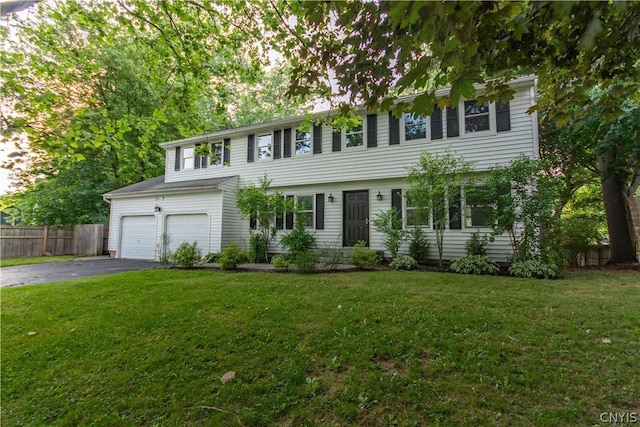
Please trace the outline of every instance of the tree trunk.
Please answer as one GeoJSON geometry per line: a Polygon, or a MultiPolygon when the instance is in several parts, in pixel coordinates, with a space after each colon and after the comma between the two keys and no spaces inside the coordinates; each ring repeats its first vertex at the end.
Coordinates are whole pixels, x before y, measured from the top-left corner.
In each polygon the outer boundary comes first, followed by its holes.
{"type": "Polygon", "coordinates": [[[634,229],[632,225],[630,209],[626,195],[627,183],[616,174],[610,176],[602,179],[602,187],[605,211],[609,235],[611,257],[608,263],[632,263],[637,262],[635,246],[634,229]]]}

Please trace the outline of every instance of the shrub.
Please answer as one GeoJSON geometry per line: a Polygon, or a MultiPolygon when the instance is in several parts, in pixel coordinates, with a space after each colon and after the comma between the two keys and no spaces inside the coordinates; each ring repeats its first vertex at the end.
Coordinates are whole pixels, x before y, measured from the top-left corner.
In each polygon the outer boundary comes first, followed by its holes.
{"type": "Polygon", "coordinates": [[[293,255],[294,258],[303,253],[307,253],[316,247],[315,237],[312,234],[308,232],[304,223],[304,217],[301,215],[297,215],[294,227],[291,232],[284,236],[280,240],[280,245],[293,255]]]}
{"type": "Polygon", "coordinates": [[[251,233],[249,243],[249,261],[253,263],[263,263],[267,262],[267,249],[268,241],[263,234],[257,233],[251,233]]]}
{"type": "Polygon", "coordinates": [[[218,262],[221,255],[222,254],[215,252],[214,254],[213,252],[205,255],[202,260],[205,263],[214,263],[218,262]]]}
{"type": "Polygon", "coordinates": [[[514,276],[522,278],[554,279],[559,277],[559,268],[554,264],[546,263],[539,259],[531,259],[512,263],[509,268],[509,273],[514,276]]]}
{"type": "Polygon", "coordinates": [[[428,259],[430,251],[430,243],[424,230],[420,227],[414,227],[411,231],[410,235],[409,254],[412,257],[419,263],[425,263],[428,259]]]}
{"type": "Polygon", "coordinates": [[[395,209],[391,209],[378,214],[371,222],[376,231],[384,235],[382,243],[390,253],[392,258],[396,258],[400,247],[407,238],[408,230],[403,229],[402,219],[401,219],[397,210],[395,209]]]}
{"type": "Polygon", "coordinates": [[[393,259],[389,266],[395,270],[413,270],[417,268],[418,264],[416,260],[412,257],[407,255],[405,255],[393,259]]]}
{"type": "Polygon", "coordinates": [[[271,262],[276,269],[283,270],[288,270],[290,261],[288,259],[285,255],[277,255],[272,258],[271,262]]]}
{"type": "Polygon", "coordinates": [[[482,255],[467,255],[457,259],[451,263],[450,268],[451,271],[462,274],[474,274],[478,275],[487,274],[496,274],[500,271],[498,265],[486,256],[482,255]]]}
{"type": "Polygon", "coordinates": [[[197,242],[194,241],[193,243],[183,242],[176,250],[171,256],[171,258],[179,267],[186,268],[192,268],[196,263],[200,262],[201,258],[201,250],[197,246],[197,242]]]}
{"type": "Polygon", "coordinates": [[[470,255],[487,256],[487,251],[486,246],[492,239],[488,237],[485,233],[481,239],[479,231],[475,231],[477,232],[472,233],[470,237],[465,244],[466,255],[470,255]]]}
{"type": "Polygon", "coordinates": [[[223,270],[231,270],[236,269],[238,264],[248,261],[248,255],[244,252],[239,250],[238,246],[234,243],[226,247],[222,252],[219,258],[219,262],[223,270]]]}
{"type": "Polygon", "coordinates": [[[351,252],[350,262],[357,267],[361,269],[366,269],[371,268],[378,264],[382,261],[382,257],[374,250],[366,247],[366,241],[359,241],[354,245],[352,253],[351,252]]]}
{"type": "Polygon", "coordinates": [[[317,255],[311,252],[304,252],[296,254],[292,261],[292,262],[296,267],[297,272],[302,273],[312,273],[316,271],[317,255]]]}

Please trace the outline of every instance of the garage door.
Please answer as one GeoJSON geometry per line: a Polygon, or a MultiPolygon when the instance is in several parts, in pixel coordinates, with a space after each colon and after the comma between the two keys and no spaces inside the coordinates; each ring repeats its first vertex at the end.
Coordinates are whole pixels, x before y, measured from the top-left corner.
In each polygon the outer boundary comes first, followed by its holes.
{"type": "Polygon", "coordinates": [[[156,221],[155,216],[129,216],[122,218],[121,231],[120,258],[138,259],[146,259],[153,260],[155,255],[156,221]]]}
{"type": "Polygon", "coordinates": [[[169,215],[167,218],[166,228],[170,241],[169,247],[172,253],[184,242],[197,242],[197,246],[201,251],[203,256],[209,252],[209,222],[208,215],[204,214],[186,214],[182,215],[169,215]]]}

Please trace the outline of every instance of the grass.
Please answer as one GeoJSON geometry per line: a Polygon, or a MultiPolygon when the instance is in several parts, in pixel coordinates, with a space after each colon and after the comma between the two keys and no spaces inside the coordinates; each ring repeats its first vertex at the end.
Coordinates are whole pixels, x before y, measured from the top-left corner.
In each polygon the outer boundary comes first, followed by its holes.
{"type": "Polygon", "coordinates": [[[79,255],[65,255],[61,256],[52,256],[30,257],[3,258],[0,258],[0,267],[9,267],[14,266],[56,262],[67,261],[77,259],[79,255]]]}
{"type": "Polygon", "coordinates": [[[584,273],[556,282],[495,277],[413,272],[368,272],[343,274],[293,275],[199,271],[154,270],[2,290],[2,425],[10,425],[336,425],[595,425],[601,412],[640,412],[640,274],[584,273]],[[219,379],[228,371],[236,371],[236,378],[224,385],[219,379]]]}

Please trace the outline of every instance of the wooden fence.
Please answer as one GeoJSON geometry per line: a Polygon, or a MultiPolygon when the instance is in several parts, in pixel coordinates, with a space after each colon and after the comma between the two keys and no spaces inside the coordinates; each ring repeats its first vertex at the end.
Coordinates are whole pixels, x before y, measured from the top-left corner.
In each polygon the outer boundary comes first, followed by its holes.
{"type": "Polygon", "coordinates": [[[104,254],[105,230],[104,224],[86,224],[69,227],[39,227],[17,226],[0,226],[0,254],[2,258],[39,256],[48,255],[68,255],[91,256],[104,254]]]}

